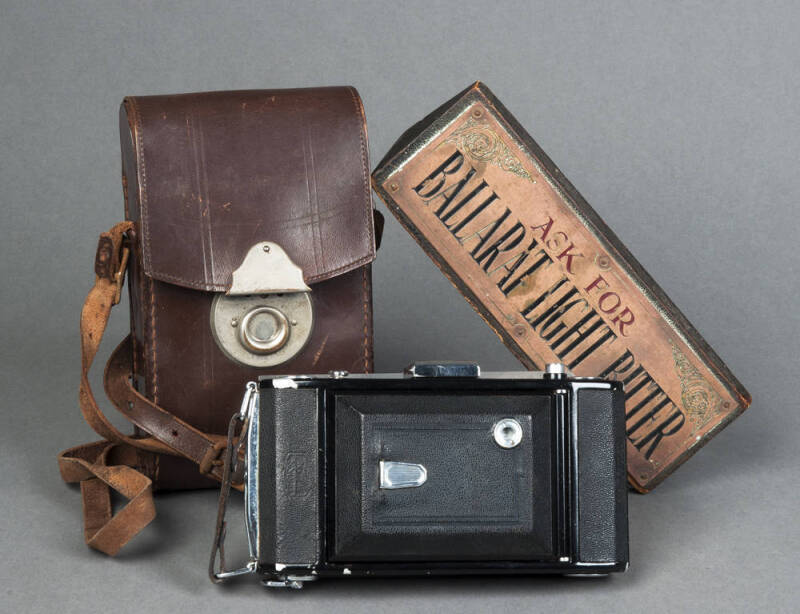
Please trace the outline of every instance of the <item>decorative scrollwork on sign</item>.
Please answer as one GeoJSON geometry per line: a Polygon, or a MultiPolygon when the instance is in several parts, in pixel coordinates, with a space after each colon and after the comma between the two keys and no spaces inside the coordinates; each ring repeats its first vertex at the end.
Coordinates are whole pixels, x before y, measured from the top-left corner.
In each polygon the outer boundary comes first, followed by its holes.
{"type": "Polygon", "coordinates": [[[675,369],[681,383],[681,398],[684,409],[693,425],[692,434],[700,429],[719,413],[722,399],[713,389],[706,379],[704,379],[698,370],[673,342],[672,350],[675,369]]]}
{"type": "Polygon", "coordinates": [[[508,148],[498,135],[484,123],[471,118],[456,130],[446,139],[441,144],[448,143],[455,145],[466,156],[478,162],[484,162],[493,164],[504,170],[535,183],[535,181],[528,171],[524,168],[521,162],[508,148]]]}

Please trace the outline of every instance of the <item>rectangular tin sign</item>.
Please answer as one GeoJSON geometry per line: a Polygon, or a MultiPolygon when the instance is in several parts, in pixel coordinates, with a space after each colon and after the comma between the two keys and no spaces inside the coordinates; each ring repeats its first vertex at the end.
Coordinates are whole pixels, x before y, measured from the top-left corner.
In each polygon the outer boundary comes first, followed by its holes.
{"type": "Polygon", "coordinates": [[[477,82],[405,133],[373,173],[373,186],[392,212],[527,369],[539,369],[549,362],[563,362],[577,375],[622,379],[626,388],[629,481],[643,493],[653,488],[749,405],[751,397],[703,339],[565,177],[485,85],[477,82]]]}

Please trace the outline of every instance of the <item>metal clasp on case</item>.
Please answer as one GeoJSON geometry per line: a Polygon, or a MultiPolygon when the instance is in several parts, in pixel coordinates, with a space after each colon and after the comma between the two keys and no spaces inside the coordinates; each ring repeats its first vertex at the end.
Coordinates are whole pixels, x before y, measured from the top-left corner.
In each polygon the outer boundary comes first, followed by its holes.
{"type": "Polygon", "coordinates": [[[221,350],[231,359],[241,364],[257,367],[272,367],[287,361],[301,351],[310,337],[313,327],[313,312],[310,294],[311,290],[304,282],[302,271],[277,243],[265,241],[252,245],[241,264],[232,274],[231,288],[224,294],[218,294],[213,300],[211,310],[211,327],[214,338],[221,350]]]}

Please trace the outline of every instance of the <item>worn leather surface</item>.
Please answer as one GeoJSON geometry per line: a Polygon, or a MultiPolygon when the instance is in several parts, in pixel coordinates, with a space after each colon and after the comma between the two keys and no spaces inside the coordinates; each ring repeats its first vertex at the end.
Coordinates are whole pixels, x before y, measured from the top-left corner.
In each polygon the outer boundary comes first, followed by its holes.
{"type": "MultiPolygon", "coordinates": [[[[261,374],[325,372],[335,368],[364,373],[372,369],[371,261],[376,247],[369,190],[366,134],[362,105],[353,88],[338,88],[228,92],[126,98],[121,108],[120,122],[126,218],[133,222],[129,274],[131,313],[133,379],[138,390],[155,404],[202,431],[222,435],[248,381],[261,374]],[[316,325],[307,344],[295,358],[271,370],[245,367],[229,360],[217,347],[208,324],[214,292],[228,288],[231,275],[253,243],[266,240],[277,242],[302,269],[310,287],[316,325]]],[[[208,482],[194,470],[156,476],[159,488],[194,488],[208,482]]],[[[150,424],[148,432],[169,443],[181,438],[172,428],[150,424]]]]}
{"type": "Polygon", "coordinates": [[[246,381],[270,370],[243,367],[226,358],[214,343],[209,324],[213,290],[224,291],[248,249],[264,239],[280,244],[303,269],[306,282],[311,284],[315,324],[309,342],[297,356],[277,368],[282,373],[372,370],[371,266],[376,244],[367,172],[366,130],[361,102],[353,88],[324,88],[312,90],[225,92],[125,99],[120,119],[126,221],[101,234],[95,265],[95,282],[82,310],[80,406],[87,423],[106,440],[65,450],[58,459],[63,480],[81,483],[86,543],[112,556],[154,518],[153,489],[211,486],[222,477],[225,426],[238,405],[246,381]],[[113,404],[137,427],[133,436],[121,432],[101,413],[87,377],[127,270],[129,283],[131,334],[113,352],[105,371],[105,389],[113,404]],[[111,507],[112,489],[130,501],[114,516],[111,507]]]}
{"type": "Polygon", "coordinates": [[[373,260],[375,249],[363,108],[355,89],[347,87],[309,89],[240,91],[126,98],[122,107],[133,136],[145,273],[154,279],[200,290],[225,291],[230,285],[232,271],[240,264],[250,246],[264,240],[278,242],[302,269],[307,283],[328,279],[373,260]]]}
{"type": "MultiPolygon", "coordinates": [[[[161,282],[154,282],[151,287],[151,297],[158,309],[147,341],[150,345],[145,376],[150,378],[152,397],[159,405],[204,431],[224,434],[231,414],[238,409],[246,382],[268,373],[326,373],[334,368],[363,373],[372,369],[370,269],[366,266],[333,279],[312,285],[311,296],[315,320],[314,329],[307,345],[296,357],[272,369],[246,367],[233,362],[222,353],[213,339],[209,325],[209,313],[214,293],[200,292],[161,282]]],[[[158,432],[156,436],[170,442],[171,432],[158,432]]]]}
{"type": "Polygon", "coordinates": [[[155,517],[150,470],[155,455],[133,446],[106,441],[100,441],[74,447],[61,453],[59,457],[59,466],[63,481],[80,483],[84,513],[84,534],[87,545],[113,556],[133,537],[155,517]],[[112,510],[111,497],[112,489],[129,501],[115,516],[112,510]]]}

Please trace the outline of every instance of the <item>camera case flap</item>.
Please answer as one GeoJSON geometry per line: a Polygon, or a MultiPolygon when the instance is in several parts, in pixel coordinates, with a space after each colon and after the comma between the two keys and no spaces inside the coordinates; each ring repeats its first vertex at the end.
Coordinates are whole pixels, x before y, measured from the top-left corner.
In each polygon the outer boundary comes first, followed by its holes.
{"type": "Polygon", "coordinates": [[[352,375],[336,371],[327,376],[263,377],[253,394],[243,442],[246,449],[246,514],[251,547],[250,571],[257,571],[268,586],[301,586],[304,581],[325,577],[400,575],[551,573],[595,575],[628,568],[627,503],[623,392],[620,383],[570,376],[561,365],[551,365],[546,372],[495,373],[481,375],[478,367],[469,363],[420,363],[397,375],[352,375]]]}

